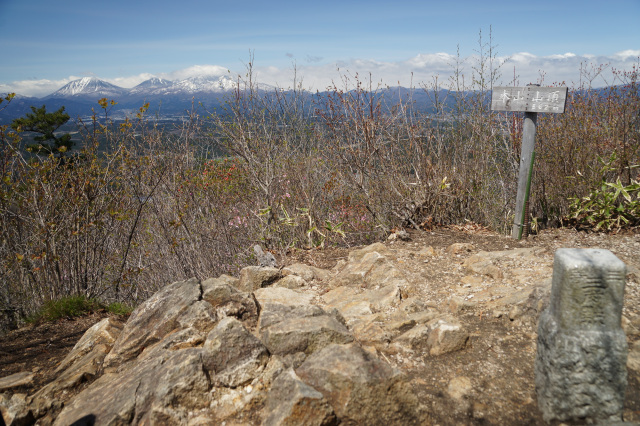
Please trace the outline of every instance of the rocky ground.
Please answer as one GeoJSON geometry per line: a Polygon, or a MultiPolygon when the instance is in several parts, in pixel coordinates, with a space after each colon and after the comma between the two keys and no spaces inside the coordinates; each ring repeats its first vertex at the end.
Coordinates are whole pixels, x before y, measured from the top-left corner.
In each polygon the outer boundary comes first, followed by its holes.
{"type": "MultiPolygon", "coordinates": [[[[410,233],[407,241],[397,238],[357,250],[337,249],[295,252],[278,261],[286,267],[277,273],[277,278],[256,278],[257,270],[245,270],[239,280],[201,282],[204,299],[218,310],[210,314],[193,313],[189,325],[173,319],[169,328],[154,331],[154,339],[135,340],[132,322],[143,315],[138,311],[125,326],[125,319],[111,318],[101,336],[83,356],[100,346],[98,367],[86,369],[72,378],[63,367],[79,362],[68,359],[63,361],[87,328],[106,317],[106,313],[16,330],[0,338],[0,378],[23,372],[11,385],[0,381],[0,409],[22,414],[26,425],[39,417],[40,425],[71,418],[94,396],[119,388],[109,381],[109,375],[126,372],[133,377],[135,364],[157,372],[148,354],[220,350],[218,342],[235,341],[224,337],[246,329],[260,339],[248,344],[253,354],[241,371],[203,361],[207,376],[191,387],[201,386],[206,397],[175,404],[191,408],[171,411],[174,420],[191,424],[221,423],[232,424],[284,424],[296,417],[282,412],[281,403],[292,395],[318,394],[313,414],[328,424],[338,421],[359,423],[369,418],[355,409],[339,408],[345,393],[338,395],[330,389],[341,386],[353,393],[362,392],[357,383],[325,383],[318,373],[326,359],[366,381],[370,373],[391,392],[392,405],[380,408],[380,424],[388,414],[391,423],[402,424],[402,410],[406,410],[407,423],[443,425],[464,424],[544,424],[536,404],[533,369],[536,350],[537,317],[548,302],[554,251],[562,247],[609,249],[627,264],[628,271],[622,322],[629,342],[628,383],[623,420],[640,423],[640,234],[615,235],[587,234],[565,229],[544,231],[521,242],[471,226],[410,233]],[[319,336],[291,341],[283,338],[291,327],[324,330],[319,336]],[[220,302],[220,290],[228,284],[239,289],[233,306],[220,302]],[[282,305],[294,320],[282,321],[282,305]],[[340,353],[347,359],[361,358],[358,364],[340,359],[340,353]],[[185,337],[197,322],[196,331],[185,337]]],[[[151,419],[141,408],[134,408],[131,421],[151,419]]],[[[163,354],[163,365],[174,359],[163,354]]]]}

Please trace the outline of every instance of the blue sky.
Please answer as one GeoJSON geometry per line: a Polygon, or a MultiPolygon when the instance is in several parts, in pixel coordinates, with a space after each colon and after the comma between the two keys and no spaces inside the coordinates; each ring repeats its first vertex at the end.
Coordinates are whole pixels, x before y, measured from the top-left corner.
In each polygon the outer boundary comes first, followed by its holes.
{"type": "Polygon", "coordinates": [[[42,97],[77,77],[95,76],[125,87],[130,87],[153,75],[175,80],[198,74],[242,73],[251,49],[255,52],[255,66],[260,81],[285,87],[291,84],[293,62],[307,87],[321,90],[340,78],[340,72],[372,73],[374,80],[390,85],[409,85],[413,74],[413,82],[430,81],[436,73],[443,82],[450,74],[459,47],[465,72],[470,75],[473,55],[477,54],[479,33],[488,41],[490,25],[500,61],[508,60],[502,68],[505,84],[512,79],[514,66],[520,83],[536,82],[544,71],[546,82],[563,81],[577,83],[581,62],[610,63],[610,67],[630,69],[640,56],[640,0],[472,1],[319,1],[309,2],[244,0],[240,2],[208,0],[102,1],[0,0],[0,92],[12,91],[42,97]]]}

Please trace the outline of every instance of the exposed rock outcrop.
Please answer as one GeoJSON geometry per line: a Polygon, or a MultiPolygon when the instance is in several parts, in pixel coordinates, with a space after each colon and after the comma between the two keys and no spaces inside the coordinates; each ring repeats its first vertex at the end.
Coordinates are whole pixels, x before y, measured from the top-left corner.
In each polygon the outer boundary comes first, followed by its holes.
{"type": "MultiPolygon", "coordinates": [[[[517,267],[504,267],[507,262],[518,262],[518,267],[529,267],[540,252],[519,249],[496,252],[476,252],[473,245],[460,244],[443,251],[418,247],[412,255],[377,243],[351,252],[347,261],[331,271],[297,263],[277,270],[272,263],[244,268],[238,278],[226,275],[201,281],[194,278],[168,285],[137,308],[125,324],[107,318],[88,330],[56,370],[57,377],[32,395],[11,394],[12,383],[30,379],[25,375],[0,379],[6,393],[0,395],[0,409],[7,424],[31,424],[36,418],[50,424],[177,424],[198,425],[222,423],[237,424],[293,425],[377,424],[394,425],[430,423],[426,410],[416,396],[407,377],[388,360],[397,354],[431,359],[468,348],[472,334],[465,323],[463,313],[479,304],[494,317],[504,315],[511,321],[534,321],[549,301],[548,267],[534,265],[539,282],[526,286],[508,288],[509,284],[523,282],[517,267]],[[424,263],[439,256],[468,256],[459,261],[461,272],[460,286],[431,300],[421,296],[431,280],[404,267],[405,257],[412,256],[424,263]],[[82,391],[67,401],[61,393],[82,384],[82,391]],[[488,288],[487,281],[510,280],[505,285],[488,288]]],[[[474,390],[470,378],[461,376],[449,381],[447,393],[455,401],[465,401],[474,390]]],[[[629,356],[630,368],[637,368],[637,357],[629,356]]]]}

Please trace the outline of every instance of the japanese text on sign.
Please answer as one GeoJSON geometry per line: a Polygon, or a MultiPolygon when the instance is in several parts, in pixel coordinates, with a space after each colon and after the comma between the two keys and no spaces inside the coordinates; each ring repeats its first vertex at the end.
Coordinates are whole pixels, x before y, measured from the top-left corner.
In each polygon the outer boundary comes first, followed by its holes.
{"type": "Polygon", "coordinates": [[[493,87],[491,106],[492,110],[507,111],[541,112],[554,113],[563,113],[565,108],[568,87],[550,87],[526,86],[524,87],[493,87]]]}

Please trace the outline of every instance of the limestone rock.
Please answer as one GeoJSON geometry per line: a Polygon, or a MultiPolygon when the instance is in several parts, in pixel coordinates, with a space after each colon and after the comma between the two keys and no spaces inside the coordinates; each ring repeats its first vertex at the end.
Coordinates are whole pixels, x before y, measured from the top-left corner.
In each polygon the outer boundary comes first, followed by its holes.
{"type": "Polygon", "coordinates": [[[465,253],[472,252],[475,248],[473,244],[469,243],[454,243],[447,247],[446,252],[447,253],[453,255],[457,255],[465,253]]]}
{"type": "Polygon", "coordinates": [[[234,318],[229,317],[221,320],[215,328],[210,332],[204,345],[205,367],[209,370],[213,384],[220,386],[235,387],[249,382],[261,372],[268,361],[269,355],[267,348],[238,321],[234,318]]]}
{"type": "Polygon", "coordinates": [[[455,314],[461,311],[467,310],[476,306],[476,302],[465,300],[457,296],[452,296],[447,302],[447,307],[450,312],[455,314]]]}
{"type": "Polygon", "coordinates": [[[129,364],[127,369],[120,374],[107,372],[69,402],[56,419],[54,425],[69,425],[79,421],[91,421],[96,424],[137,424],[148,422],[155,417],[154,411],[158,411],[159,407],[182,407],[186,409],[200,408],[208,405],[207,392],[211,387],[202,362],[203,357],[202,348],[192,348],[173,352],[167,351],[163,357],[156,357],[129,364]]]}
{"type": "Polygon", "coordinates": [[[138,358],[138,360],[156,356],[162,356],[168,351],[174,351],[189,348],[202,347],[206,339],[207,334],[204,330],[200,330],[192,327],[188,327],[181,330],[178,330],[168,335],[162,340],[148,349],[142,352],[138,358]]]}
{"type": "MultiPolygon", "coordinates": [[[[13,418],[29,423],[50,424],[58,415],[57,424],[177,424],[194,425],[217,424],[237,425],[261,422],[265,425],[310,424],[432,424],[428,408],[419,404],[414,392],[432,384],[415,380],[416,389],[409,387],[402,375],[388,364],[392,362],[411,370],[432,362],[421,358],[463,349],[470,338],[468,331],[455,317],[438,311],[435,307],[457,314],[475,305],[483,319],[494,310],[515,320],[513,324],[535,320],[548,303],[551,285],[544,280],[544,273],[538,283],[530,273],[539,252],[534,249],[519,249],[500,252],[476,252],[472,245],[451,246],[449,252],[460,255],[458,262],[437,257],[440,250],[396,243],[395,250],[378,243],[350,252],[348,261],[330,271],[296,263],[280,270],[268,266],[243,268],[240,279],[224,275],[201,282],[190,280],[168,285],[137,309],[125,326],[106,320],[90,329],[58,368],[56,379],[30,398],[0,394],[0,411],[14,410],[13,418]],[[436,269],[446,262],[455,266],[446,275],[446,284],[461,279],[465,285],[449,290],[439,283],[432,283],[419,264],[427,258],[436,269]],[[482,275],[498,278],[503,271],[506,278],[498,286],[482,275]],[[473,302],[462,298],[474,294],[473,302]],[[459,262],[468,257],[463,268],[459,262]]],[[[442,389],[446,396],[443,402],[457,420],[488,417],[496,409],[471,400],[475,388],[468,377],[452,375],[442,389]]],[[[640,368],[639,344],[630,350],[627,367],[631,370],[640,368]]],[[[633,334],[635,317],[623,323],[627,331],[633,334]]]]}
{"type": "Polygon", "coordinates": [[[492,264],[492,262],[487,260],[480,261],[472,262],[468,263],[468,260],[464,265],[468,272],[483,275],[489,276],[494,279],[499,279],[504,277],[503,273],[499,268],[492,264]]]}
{"type": "Polygon", "coordinates": [[[317,306],[290,306],[275,304],[269,304],[264,307],[259,321],[258,332],[260,337],[271,353],[282,355],[300,352],[310,354],[332,343],[347,343],[353,341],[353,337],[347,328],[334,316],[327,313],[317,306]]]}
{"type": "Polygon", "coordinates": [[[114,343],[122,331],[124,326],[120,320],[109,317],[97,323],[87,330],[69,353],[58,366],[54,372],[59,373],[65,370],[76,361],[81,358],[94,349],[96,345],[105,345],[106,353],[111,349],[114,343]]]}
{"type": "Polygon", "coordinates": [[[204,425],[216,425],[223,424],[238,426],[247,424],[248,423],[229,418],[237,415],[243,411],[247,406],[251,404],[254,399],[261,399],[265,397],[261,392],[252,390],[254,386],[250,385],[242,386],[236,388],[218,387],[213,389],[212,394],[216,396],[212,401],[207,411],[210,417],[209,420],[202,423],[204,425]]]}
{"type": "Polygon", "coordinates": [[[333,317],[329,315],[320,315],[322,316],[305,317],[294,319],[276,324],[260,331],[260,335],[265,344],[272,353],[279,354],[302,352],[309,354],[321,349],[330,344],[335,343],[348,343],[353,341],[353,337],[347,328],[333,317]]]}
{"type": "Polygon", "coordinates": [[[0,392],[9,389],[20,386],[30,384],[33,380],[36,374],[29,372],[20,372],[11,375],[0,378],[0,392]]]}
{"type": "Polygon", "coordinates": [[[508,314],[508,318],[512,321],[513,321],[523,316],[523,309],[518,305],[514,305],[510,310],[508,314]]]}
{"type": "Polygon", "coordinates": [[[147,347],[156,343],[179,326],[178,319],[189,306],[199,300],[201,293],[201,288],[199,280],[192,278],[185,281],[176,282],[163,288],[141,305],[132,313],[123,330],[114,344],[113,348],[104,360],[105,368],[115,366],[134,358],[147,347]]]}
{"type": "Polygon", "coordinates": [[[296,318],[318,316],[327,314],[327,312],[317,305],[289,305],[273,303],[271,304],[266,304],[261,306],[260,316],[258,322],[258,330],[264,329],[270,326],[284,321],[295,320],[296,318]]]}
{"type": "Polygon", "coordinates": [[[324,302],[330,307],[338,309],[342,315],[348,318],[358,317],[363,315],[367,315],[384,310],[391,307],[397,306],[401,301],[401,290],[399,286],[395,284],[391,284],[375,289],[369,289],[361,292],[351,287],[339,287],[323,295],[324,302]]]}
{"type": "Polygon", "coordinates": [[[394,339],[394,342],[415,351],[425,352],[432,356],[435,356],[463,349],[469,338],[469,334],[456,319],[446,317],[433,319],[426,324],[417,325],[394,339]]]}
{"type": "Polygon", "coordinates": [[[272,284],[281,277],[281,273],[279,269],[272,267],[249,266],[244,268],[240,271],[240,276],[238,284],[238,289],[245,292],[252,292],[260,288],[268,286],[272,284]]]}
{"type": "Polygon", "coordinates": [[[367,254],[363,257],[361,263],[351,264],[351,268],[347,267],[347,274],[345,277],[349,285],[358,285],[361,280],[362,286],[368,288],[376,288],[391,285],[395,285],[398,287],[407,287],[408,283],[403,273],[386,257],[381,257],[377,252],[367,254]]]}
{"type": "Polygon", "coordinates": [[[551,287],[551,282],[546,282],[534,287],[530,293],[528,297],[523,303],[524,309],[529,312],[537,318],[538,315],[549,306],[550,301],[551,287]]]}
{"type": "Polygon", "coordinates": [[[383,256],[389,257],[391,254],[390,250],[382,243],[377,242],[365,247],[359,249],[353,250],[349,253],[348,258],[349,263],[356,263],[361,261],[366,254],[373,253],[377,253],[383,256]]]}
{"type": "Polygon", "coordinates": [[[397,306],[400,302],[402,298],[401,294],[401,290],[399,286],[395,284],[391,284],[382,287],[368,290],[362,293],[362,297],[370,303],[373,311],[376,312],[381,311],[387,308],[397,306]]]}
{"type": "Polygon", "coordinates": [[[32,412],[28,407],[26,394],[14,394],[10,396],[7,394],[0,394],[0,424],[10,426],[25,426],[34,424],[35,419],[32,412]]]}
{"type": "Polygon", "coordinates": [[[394,284],[402,288],[408,285],[406,278],[402,272],[393,264],[391,252],[382,244],[376,243],[361,249],[352,251],[349,255],[349,262],[329,283],[329,287],[350,286],[357,286],[367,288],[374,288],[394,284]]]}
{"type": "Polygon", "coordinates": [[[422,249],[418,252],[418,256],[422,257],[423,258],[430,258],[436,256],[436,250],[431,246],[429,246],[422,249]]]}
{"type": "Polygon", "coordinates": [[[394,337],[398,335],[402,334],[410,330],[415,327],[418,323],[415,318],[406,317],[396,320],[392,320],[383,324],[385,330],[391,333],[394,337]]]}
{"type": "Polygon", "coordinates": [[[213,328],[218,320],[217,313],[211,304],[203,300],[195,302],[188,306],[185,310],[177,319],[179,326],[183,329],[188,327],[192,327],[203,332],[208,332],[213,328]]]}
{"type": "Polygon", "coordinates": [[[627,368],[628,368],[637,372],[640,372],[640,341],[636,341],[633,345],[629,351],[627,361],[627,368]]]}
{"type": "Polygon", "coordinates": [[[419,324],[427,323],[436,318],[442,315],[437,310],[433,309],[428,309],[428,310],[417,312],[407,315],[407,320],[414,321],[419,324]]]}
{"type": "Polygon", "coordinates": [[[251,327],[255,326],[258,316],[258,307],[254,298],[250,293],[242,292],[237,289],[239,280],[222,274],[219,278],[211,278],[202,282],[203,294],[202,299],[211,304],[216,310],[218,317],[232,316],[251,327]]]}
{"type": "Polygon", "coordinates": [[[202,299],[208,302],[215,307],[226,303],[231,300],[233,295],[239,293],[238,287],[240,279],[223,274],[217,278],[209,278],[201,283],[202,289],[202,299]]]}
{"type": "Polygon", "coordinates": [[[323,301],[330,307],[338,309],[342,315],[348,318],[372,314],[371,304],[367,301],[360,297],[357,289],[350,287],[344,286],[342,287],[338,287],[326,293],[322,297],[323,301]]]}
{"type": "MultiPolygon", "coordinates": [[[[623,315],[621,319],[621,324],[622,328],[626,335],[630,338],[636,336],[640,336],[640,328],[636,327],[633,322],[623,315]]],[[[640,316],[636,319],[636,323],[640,323],[640,316]]]]}
{"type": "Polygon", "coordinates": [[[420,298],[416,297],[410,297],[408,298],[403,298],[399,306],[398,306],[401,311],[407,314],[411,314],[413,313],[425,311],[429,309],[425,301],[420,298]]]}
{"type": "Polygon", "coordinates": [[[347,424],[417,424],[418,402],[402,375],[395,371],[387,364],[363,349],[358,345],[353,343],[345,345],[330,345],[308,357],[296,371],[297,375],[305,382],[323,394],[332,407],[340,422],[347,424]]]}
{"type": "Polygon", "coordinates": [[[338,425],[337,419],[333,410],[322,394],[301,380],[291,368],[281,373],[274,381],[267,399],[262,422],[263,426],[288,425],[293,426],[304,425],[313,426],[338,425]]]}
{"type": "Polygon", "coordinates": [[[430,325],[431,330],[429,334],[428,341],[429,351],[430,355],[435,356],[454,351],[460,350],[464,348],[469,338],[469,333],[464,329],[460,323],[454,320],[440,319],[430,325]]]}
{"type": "Polygon", "coordinates": [[[274,286],[286,288],[291,289],[297,289],[309,286],[308,285],[308,282],[303,278],[299,276],[295,275],[287,275],[275,282],[274,286]]]}
{"type": "Polygon", "coordinates": [[[275,303],[292,306],[301,305],[309,305],[314,297],[313,294],[299,292],[283,287],[266,287],[254,291],[254,295],[257,301],[261,306],[270,303],[275,303]]]}
{"type": "Polygon", "coordinates": [[[373,322],[363,321],[353,324],[352,329],[354,335],[359,342],[364,345],[370,345],[376,348],[383,349],[386,347],[391,340],[392,334],[380,325],[373,322]]]}
{"type": "Polygon", "coordinates": [[[282,273],[284,276],[288,276],[292,275],[300,277],[306,281],[306,282],[310,282],[315,280],[322,281],[328,281],[331,275],[330,271],[312,266],[307,265],[299,263],[297,263],[288,266],[282,269],[282,273]]]}
{"type": "Polygon", "coordinates": [[[431,329],[427,324],[422,324],[412,328],[398,336],[394,340],[394,342],[416,351],[420,351],[421,353],[429,351],[428,340],[431,329]]]}
{"type": "Polygon", "coordinates": [[[99,374],[102,368],[103,361],[109,351],[109,347],[104,344],[98,344],[82,357],[76,360],[63,371],[51,382],[46,385],[33,395],[34,404],[40,407],[37,412],[47,411],[54,400],[57,393],[66,389],[73,388],[81,383],[95,379],[99,374]]]}

